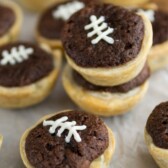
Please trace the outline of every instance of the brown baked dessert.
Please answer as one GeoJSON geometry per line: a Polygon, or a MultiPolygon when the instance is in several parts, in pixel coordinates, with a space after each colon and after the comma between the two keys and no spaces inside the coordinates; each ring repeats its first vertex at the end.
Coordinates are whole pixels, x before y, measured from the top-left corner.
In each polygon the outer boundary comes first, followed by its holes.
{"type": "Polygon", "coordinates": [[[152,113],[149,117],[146,125],[145,132],[145,138],[149,151],[159,166],[161,168],[167,168],[168,166],[168,102],[163,102],[165,103],[162,103],[155,108],[152,113]]]}
{"type": "Polygon", "coordinates": [[[60,53],[56,52],[52,52],[50,49],[45,46],[41,47],[30,43],[20,42],[16,42],[14,43],[10,43],[0,47],[0,107],[9,108],[19,108],[29,106],[37,103],[43,100],[51,91],[54,85],[57,78],[61,63],[60,53]]]}
{"type": "Polygon", "coordinates": [[[102,165],[105,168],[107,168],[109,164],[114,151],[115,146],[115,142],[114,137],[111,130],[104,124],[102,120],[95,116],[79,111],[75,111],[67,110],[53,115],[42,118],[36,125],[29,129],[25,132],[21,139],[20,148],[21,156],[26,167],[32,167],[36,168],[45,167],[56,168],[54,167],[61,168],[67,167],[74,168],[96,168],[102,165]]]}

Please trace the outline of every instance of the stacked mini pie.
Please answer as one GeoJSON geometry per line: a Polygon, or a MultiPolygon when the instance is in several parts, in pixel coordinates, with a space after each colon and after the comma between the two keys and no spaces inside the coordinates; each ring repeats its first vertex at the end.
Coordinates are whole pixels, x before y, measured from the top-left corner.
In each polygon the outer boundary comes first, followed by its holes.
{"type": "Polygon", "coordinates": [[[113,133],[103,122],[100,118],[80,111],[72,110],[68,110],[66,111],[60,112],[53,115],[50,115],[43,118],[34,126],[26,131],[22,137],[20,143],[20,150],[21,156],[25,166],[28,168],[42,168],[40,167],[49,168],[108,168],[115,149],[115,141],[113,133]]]}
{"type": "Polygon", "coordinates": [[[65,51],[68,64],[65,69],[63,76],[63,85],[68,94],[75,103],[85,111],[104,116],[118,115],[129,111],[133,106],[137,104],[144,95],[148,86],[147,80],[150,74],[148,66],[146,64],[148,54],[152,44],[152,29],[150,21],[144,14],[131,12],[126,9],[108,4],[99,4],[95,5],[91,5],[74,14],[65,25],[63,30],[62,37],[63,44],[65,51]]]}

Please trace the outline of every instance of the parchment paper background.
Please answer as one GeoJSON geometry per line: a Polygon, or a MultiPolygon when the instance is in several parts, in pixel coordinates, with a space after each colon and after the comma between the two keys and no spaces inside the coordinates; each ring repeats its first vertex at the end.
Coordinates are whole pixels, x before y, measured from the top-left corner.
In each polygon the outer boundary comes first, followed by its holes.
{"type": "MultiPolygon", "coordinates": [[[[104,120],[110,128],[112,128],[115,134],[117,145],[115,154],[111,164],[110,168],[157,168],[156,164],[148,152],[146,146],[144,142],[144,138],[143,134],[145,125],[147,118],[155,106],[161,102],[168,100],[168,68],[165,70],[163,70],[153,75],[150,80],[150,87],[146,96],[140,104],[129,113],[123,116],[105,119],[104,120]]],[[[35,123],[39,119],[45,115],[56,112],[60,110],[68,109],[77,107],[73,104],[64,91],[61,82],[61,76],[55,89],[49,97],[42,103],[36,106],[27,109],[19,110],[8,110],[0,109],[0,133],[4,135],[4,140],[2,148],[0,151],[0,168],[23,168],[22,160],[21,160],[19,152],[19,142],[20,138],[24,131],[35,123]]],[[[34,41],[33,35],[37,16],[35,13],[31,13],[25,10],[24,15],[25,19],[23,25],[20,39],[28,41],[34,41]]]]}

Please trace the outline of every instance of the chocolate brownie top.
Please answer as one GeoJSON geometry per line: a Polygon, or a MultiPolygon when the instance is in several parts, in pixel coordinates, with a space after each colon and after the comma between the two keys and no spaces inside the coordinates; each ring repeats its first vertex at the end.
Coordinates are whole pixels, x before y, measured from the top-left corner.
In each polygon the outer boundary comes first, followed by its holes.
{"type": "Polygon", "coordinates": [[[150,71],[148,65],[147,67],[147,63],[141,72],[137,77],[126,83],[116,86],[111,87],[105,86],[107,87],[93,85],[93,84],[85,80],[80,74],[73,70],[73,77],[76,83],[81,86],[85,89],[93,91],[107,92],[114,93],[126,93],[135,88],[140,86],[148,79],[150,75],[150,71]]]}
{"type": "MultiPolygon", "coordinates": [[[[40,35],[48,39],[55,40],[60,40],[61,32],[66,21],[64,19],[57,17],[59,18],[54,17],[53,15],[54,11],[58,10],[60,6],[66,5],[71,3],[74,2],[78,2],[83,3],[83,6],[87,5],[91,3],[97,2],[98,4],[99,0],[91,0],[93,1],[87,0],[70,0],[72,1],[67,1],[59,3],[57,3],[49,8],[45,11],[44,12],[40,18],[37,29],[40,35]]],[[[65,11],[66,15],[68,11],[67,10],[69,9],[66,9],[65,11]]]]}
{"type": "Polygon", "coordinates": [[[13,43],[5,45],[1,47],[0,47],[0,86],[11,87],[19,87],[23,86],[28,85],[37,81],[48,75],[53,69],[54,67],[53,56],[42,49],[36,45],[35,45],[28,43],[23,42],[19,42],[17,43],[13,43]],[[4,59],[3,54],[5,50],[9,55],[9,58],[13,56],[13,60],[17,60],[14,57],[16,54],[11,51],[16,49],[17,53],[17,55],[22,57],[23,56],[25,55],[25,52],[19,51],[19,46],[24,46],[26,50],[30,48],[33,49],[33,54],[32,52],[29,56],[28,54],[28,59],[23,60],[23,62],[17,62],[13,65],[8,62],[7,64],[1,64],[2,63],[4,59]]]}
{"type": "Polygon", "coordinates": [[[14,12],[11,8],[4,6],[1,4],[0,5],[0,37],[2,36],[9,31],[9,30],[13,25],[15,23],[16,17],[14,12]]]}
{"type": "Polygon", "coordinates": [[[25,148],[26,154],[28,159],[32,166],[39,168],[80,168],[89,168],[91,163],[97,158],[103,154],[107,148],[109,144],[109,140],[108,131],[102,120],[97,117],[93,115],[87,114],[80,111],[67,111],[69,112],[60,113],[46,120],[56,120],[66,116],[68,117],[68,121],[76,121],[77,126],[86,125],[87,129],[78,132],[82,140],[81,142],[76,142],[72,136],[70,143],[66,143],[65,139],[69,131],[64,131],[60,138],[57,136],[57,132],[60,127],[57,129],[55,134],[49,134],[49,126],[44,127],[42,123],[41,123],[30,131],[26,139],[25,148]]]}
{"type": "Polygon", "coordinates": [[[155,108],[150,116],[149,116],[146,127],[147,131],[152,138],[154,143],[156,146],[164,149],[168,149],[168,102],[164,102],[166,103],[162,103],[155,108]]]}
{"type": "Polygon", "coordinates": [[[121,65],[126,63],[136,58],[141,48],[144,35],[144,26],[143,19],[138,15],[133,12],[129,11],[126,9],[108,4],[101,5],[91,5],[81,10],[73,15],[65,25],[62,34],[62,39],[65,50],[68,56],[78,65],[84,67],[113,67],[121,65]],[[90,38],[87,37],[87,34],[93,30],[85,30],[85,26],[91,23],[90,18],[93,14],[98,18],[104,15],[105,19],[105,23],[107,23],[109,27],[114,29],[113,33],[112,33],[107,36],[114,39],[114,43],[110,44],[103,40],[100,41],[96,44],[92,44],[91,41],[95,38],[97,38],[97,34],[90,38]]]}
{"type": "Polygon", "coordinates": [[[153,30],[153,45],[161,44],[162,43],[168,40],[168,13],[161,11],[155,11],[155,20],[156,21],[152,22],[153,30]]]}

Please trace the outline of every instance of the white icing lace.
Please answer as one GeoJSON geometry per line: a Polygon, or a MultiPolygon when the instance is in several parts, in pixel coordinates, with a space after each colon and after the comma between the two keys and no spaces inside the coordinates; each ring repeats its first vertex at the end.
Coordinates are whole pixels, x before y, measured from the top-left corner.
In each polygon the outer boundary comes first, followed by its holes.
{"type": "Polygon", "coordinates": [[[8,65],[6,64],[14,65],[18,63],[20,63],[28,59],[31,54],[33,54],[34,50],[31,48],[25,48],[25,46],[21,45],[17,47],[13,47],[10,52],[6,50],[5,49],[2,53],[2,57],[3,57],[0,62],[1,65],[8,65]]]}
{"type": "Polygon", "coordinates": [[[72,122],[67,121],[68,119],[68,117],[64,116],[66,117],[63,117],[55,121],[43,121],[43,126],[51,126],[49,130],[50,135],[51,134],[54,134],[57,128],[60,127],[56,135],[59,137],[61,137],[62,133],[66,130],[70,131],[69,132],[67,136],[66,137],[65,141],[68,143],[69,143],[72,137],[73,136],[76,141],[76,142],[80,142],[82,141],[80,136],[77,131],[85,130],[87,127],[84,125],[80,126],[76,126],[76,121],[72,121],[72,122]]]}
{"type": "Polygon", "coordinates": [[[56,18],[60,18],[64,20],[65,21],[66,21],[76,12],[85,7],[85,4],[81,2],[77,1],[72,1],[74,2],[69,2],[69,3],[62,5],[59,6],[58,9],[53,12],[53,17],[56,18]]]}
{"type": "Polygon", "coordinates": [[[94,15],[93,15],[89,17],[91,18],[90,19],[91,23],[87,25],[86,25],[84,29],[87,30],[93,29],[92,31],[87,34],[87,35],[89,38],[94,36],[97,35],[97,37],[91,41],[93,43],[91,44],[96,44],[101,40],[103,40],[110,44],[113,44],[114,43],[114,39],[113,38],[108,36],[110,34],[114,32],[114,29],[109,27],[107,23],[105,23],[105,18],[106,17],[102,16],[98,18],[94,15]]]}

